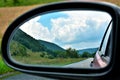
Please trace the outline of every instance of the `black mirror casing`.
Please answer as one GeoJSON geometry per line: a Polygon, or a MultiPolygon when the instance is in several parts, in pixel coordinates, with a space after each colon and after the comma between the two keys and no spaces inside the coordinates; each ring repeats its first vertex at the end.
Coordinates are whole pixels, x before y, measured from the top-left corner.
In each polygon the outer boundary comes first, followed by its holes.
{"type": "Polygon", "coordinates": [[[6,31],[3,37],[2,44],[2,55],[7,65],[16,70],[30,74],[41,76],[49,77],[53,78],[64,79],[78,79],[85,80],[83,79],[90,80],[101,80],[105,79],[110,80],[110,79],[112,80],[119,76],[120,71],[118,62],[120,61],[120,54],[117,53],[120,53],[119,49],[120,43],[119,37],[120,33],[119,34],[120,26],[120,12],[118,7],[114,5],[110,4],[103,3],[91,2],[60,2],[62,3],[57,3],[41,6],[30,11],[24,14],[18,18],[11,24],[10,25],[6,31]],[[9,46],[9,42],[11,38],[11,36],[18,26],[19,26],[23,23],[31,18],[36,16],[39,14],[49,13],[50,12],[64,10],[80,10],[78,9],[87,10],[93,10],[104,11],[110,14],[113,20],[112,37],[111,41],[112,43],[112,50],[111,60],[108,66],[104,68],[98,69],[78,69],[68,68],[50,67],[44,67],[28,65],[19,64],[14,61],[10,58],[8,46],[9,46]]]}

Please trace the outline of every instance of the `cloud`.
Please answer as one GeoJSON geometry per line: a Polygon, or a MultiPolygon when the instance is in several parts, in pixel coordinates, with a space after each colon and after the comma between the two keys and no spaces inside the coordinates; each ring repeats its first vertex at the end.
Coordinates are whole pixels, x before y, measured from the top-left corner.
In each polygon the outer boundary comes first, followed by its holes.
{"type": "Polygon", "coordinates": [[[74,11],[74,14],[72,14],[68,13],[69,17],[67,18],[61,18],[53,19],[51,20],[52,24],[52,32],[58,42],[67,43],[65,44],[69,43],[73,43],[75,42],[77,43],[83,41],[89,40],[89,42],[91,38],[91,40],[93,39],[97,41],[97,38],[95,37],[100,37],[101,35],[103,36],[103,34],[107,25],[109,24],[107,23],[111,20],[108,21],[104,19],[101,20],[101,16],[99,14],[99,17],[91,16],[92,12],[91,14],[89,13],[90,14],[89,16],[87,12],[87,15],[83,14],[83,16],[81,13],[81,15],[76,12],[77,13],[76,15],[74,11]],[[100,31],[102,31],[102,34],[101,33],[100,31]],[[104,25],[104,26],[101,25],[105,24],[104,25]]]}
{"type": "Polygon", "coordinates": [[[64,48],[72,47],[78,49],[88,47],[98,47],[100,44],[102,38],[107,26],[111,19],[111,18],[107,13],[94,11],[62,11],[64,12],[60,12],[52,13],[44,15],[46,17],[39,16],[32,19],[23,24],[20,28],[21,29],[28,34],[36,39],[39,39],[51,42],[53,42],[59,45],[64,48]],[[56,14],[60,14],[62,16],[54,15],[56,14]],[[46,19],[47,21],[47,22],[45,21],[46,19]]]}
{"type": "Polygon", "coordinates": [[[47,27],[44,26],[40,23],[37,21],[41,18],[40,17],[39,15],[38,17],[36,17],[30,20],[23,24],[20,28],[22,30],[34,38],[38,40],[39,39],[44,40],[48,40],[46,41],[52,42],[53,40],[52,41],[53,38],[50,32],[47,27]]]}
{"type": "Polygon", "coordinates": [[[77,50],[89,48],[97,48],[98,46],[99,44],[100,46],[100,41],[96,42],[86,42],[76,43],[70,44],[66,44],[62,47],[65,49],[67,49],[71,47],[77,50]],[[92,47],[91,45],[92,43],[92,47]],[[97,45],[97,46],[96,47],[96,45],[97,45]],[[76,46],[77,46],[77,47],[76,48],[76,46]]]}

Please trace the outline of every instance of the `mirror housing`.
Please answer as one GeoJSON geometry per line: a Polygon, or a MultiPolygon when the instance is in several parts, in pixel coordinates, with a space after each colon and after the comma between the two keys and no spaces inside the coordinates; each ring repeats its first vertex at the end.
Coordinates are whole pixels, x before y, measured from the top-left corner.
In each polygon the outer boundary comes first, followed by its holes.
{"type": "MultiPolygon", "coordinates": [[[[63,79],[85,79],[89,80],[93,79],[103,79],[107,77],[106,75],[111,75],[116,73],[113,72],[118,71],[115,69],[119,69],[120,70],[116,61],[117,60],[119,60],[119,57],[115,57],[120,55],[115,52],[118,50],[118,45],[116,41],[118,41],[117,39],[119,30],[118,26],[120,26],[120,22],[119,8],[117,6],[110,4],[103,3],[97,2],[62,2],[60,3],[49,4],[47,5],[41,6],[30,11],[24,14],[18,18],[11,24],[10,25],[6,31],[3,38],[2,43],[2,55],[7,65],[16,70],[30,74],[36,75],[49,77],[54,78],[63,79]],[[93,10],[102,11],[106,12],[110,14],[113,20],[113,26],[111,34],[112,34],[112,40],[111,38],[112,45],[112,49],[111,60],[107,67],[98,69],[78,69],[68,68],[50,67],[42,67],[38,66],[28,65],[19,64],[12,60],[9,54],[9,52],[8,45],[11,38],[11,36],[18,26],[19,26],[26,21],[32,18],[33,17],[37,16],[39,14],[49,13],[49,12],[65,10],[80,10],[78,9],[87,10],[93,10]]],[[[114,76],[109,76],[112,77],[114,76]]]]}

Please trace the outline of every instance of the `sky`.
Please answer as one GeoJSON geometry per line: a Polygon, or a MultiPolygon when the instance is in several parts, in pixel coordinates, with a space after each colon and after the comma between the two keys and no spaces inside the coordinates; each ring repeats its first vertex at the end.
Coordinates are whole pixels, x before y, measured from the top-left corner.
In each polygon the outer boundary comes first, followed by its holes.
{"type": "Polygon", "coordinates": [[[54,43],[65,49],[70,48],[70,47],[79,50],[79,49],[94,48],[99,47],[104,33],[111,19],[111,17],[108,13],[104,12],[96,11],[76,11],[72,10],[74,11],[63,11],[47,13],[33,18],[26,22],[22,25],[21,24],[20,29],[37,40],[42,40],[54,43]]]}

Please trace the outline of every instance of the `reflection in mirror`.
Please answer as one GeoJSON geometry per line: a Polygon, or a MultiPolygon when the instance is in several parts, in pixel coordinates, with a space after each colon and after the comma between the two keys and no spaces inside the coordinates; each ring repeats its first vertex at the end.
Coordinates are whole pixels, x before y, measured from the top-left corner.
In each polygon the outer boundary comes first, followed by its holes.
{"type": "Polygon", "coordinates": [[[96,64],[97,60],[97,58],[95,62],[95,55],[99,55],[102,63],[102,59],[99,53],[98,52],[99,48],[105,32],[112,18],[111,17],[108,13],[99,11],[89,11],[85,10],[81,11],[77,11],[71,10],[73,11],[65,11],[53,12],[40,15],[29,20],[24,23],[13,33],[12,38],[10,42],[10,54],[14,60],[20,63],[33,65],[48,66],[70,67],[73,68],[92,68],[91,64],[96,64]]]}

